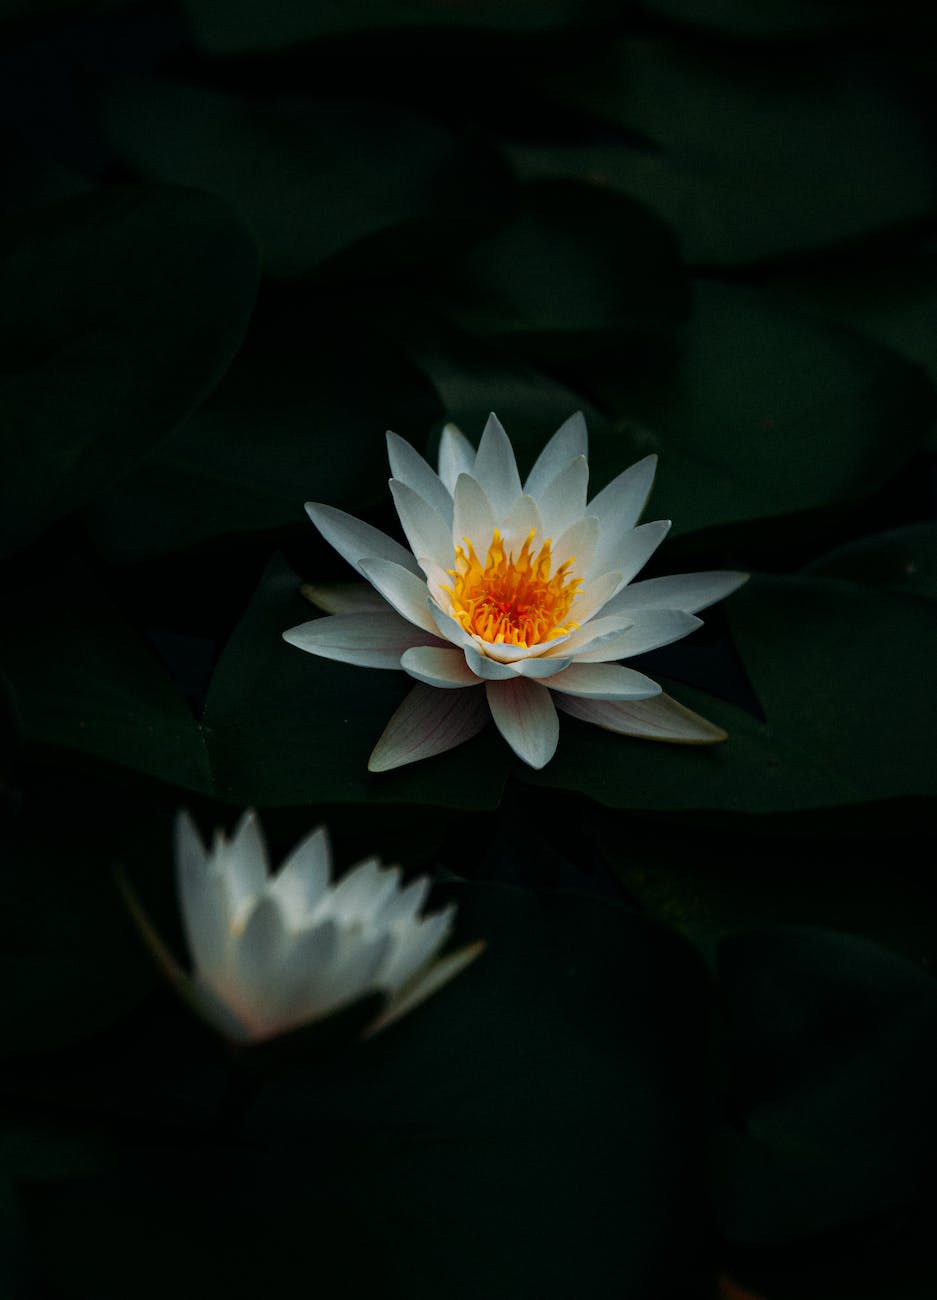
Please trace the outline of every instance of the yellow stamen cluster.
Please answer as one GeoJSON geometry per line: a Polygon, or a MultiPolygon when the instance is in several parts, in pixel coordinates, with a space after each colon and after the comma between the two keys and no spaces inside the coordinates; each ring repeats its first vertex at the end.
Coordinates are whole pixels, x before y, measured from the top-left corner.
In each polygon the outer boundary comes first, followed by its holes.
{"type": "Polygon", "coordinates": [[[578,624],[567,619],[582,580],[571,577],[569,571],[576,557],[570,557],[552,573],[553,559],[549,537],[536,552],[532,549],[535,530],[530,531],[517,557],[506,551],[499,529],[495,529],[484,566],[479,560],[469,538],[455,552],[455,567],[448,571],[453,580],[452,586],[446,588],[452,599],[452,614],[468,632],[491,644],[502,644],[525,648],[551,640],[576,628],[578,624]]]}

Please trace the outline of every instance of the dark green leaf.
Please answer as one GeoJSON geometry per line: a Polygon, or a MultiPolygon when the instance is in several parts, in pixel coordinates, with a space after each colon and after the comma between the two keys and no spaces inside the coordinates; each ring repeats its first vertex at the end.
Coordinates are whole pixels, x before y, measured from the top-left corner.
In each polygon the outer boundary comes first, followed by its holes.
{"type": "Polygon", "coordinates": [[[831,60],[823,50],[807,53],[746,50],[745,57],[664,46],[654,41],[611,40],[595,56],[549,68],[542,76],[542,92],[572,108],[592,113],[632,136],[598,136],[584,144],[518,143],[508,149],[522,178],[565,175],[609,185],[643,202],[672,226],[689,263],[734,265],[856,239],[930,213],[937,202],[937,177],[927,123],[910,98],[875,61],[831,60]],[[648,143],[633,143],[635,132],[648,143]]]}
{"type": "Polygon", "coordinates": [[[116,479],[177,426],[218,380],[241,340],[253,304],[257,266],[253,244],[226,206],[209,196],[179,189],[109,191],[68,200],[10,217],[0,231],[0,450],[5,467],[0,486],[0,550],[15,547],[116,479]]]}
{"type": "Polygon", "coordinates": [[[810,563],[803,572],[816,577],[838,579],[905,595],[937,599],[937,523],[925,522],[913,524],[850,542],[810,563]]]}

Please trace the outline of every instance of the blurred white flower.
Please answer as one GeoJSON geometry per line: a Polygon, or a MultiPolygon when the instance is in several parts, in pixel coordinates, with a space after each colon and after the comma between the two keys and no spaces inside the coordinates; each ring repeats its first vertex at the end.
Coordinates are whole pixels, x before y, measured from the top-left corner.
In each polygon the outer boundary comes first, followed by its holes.
{"type": "Polygon", "coordinates": [[[128,891],[130,904],[145,936],[175,985],[197,1011],[227,1038],[240,1043],[258,1042],[325,1018],[370,993],[386,994],[385,1006],[366,1033],[381,1029],[432,994],[479,954],[483,944],[473,944],[441,959],[436,956],[450,935],[455,907],[420,916],[430,885],[425,875],[402,888],[399,868],[384,868],[376,857],[364,860],[332,886],[330,845],[325,827],[316,829],[295,848],[275,874],[269,874],[266,846],[255,814],[246,813],[230,839],[217,833],[211,850],[206,849],[189,815],[180,813],[176,826],[177,884],[192,970],[189,974],[175,962],[128,891]]]}
{"type": "Polygon", "coordinates": [[[733,592],[748,576],[738,572],[705,572],[631,582],[669,531],[669,520],[636,525],[650,492],[657,457],[648,456],[619,475],[587,503],[587,436],[584,418],[576,413],[549,440],[522,486],[510,441],[494,414],[488,419],[477,453],[455,425],[446,425],[441,438],[438,473],[404,440],[388,432],[391,492],[411,551],[362,521],[327,505],[309,502],[306,509],[321,533],[371,584],[304,588],[309,598],[332,614],[287,630],[284,639],[309,653],[368,667],[403,670],[418,682],[389,722],[370,758],[371,771],[387,770],[450,749],[480,731],[490,716],[514,752],[533,768],[542,768],[555,753],[559,729],[557,708],[612,731],[653,739],[696,744],[724,740],[726,733],[667,697],[646,675],[614,662],[678,640],[701,625],[694,613],[733,592]]]}

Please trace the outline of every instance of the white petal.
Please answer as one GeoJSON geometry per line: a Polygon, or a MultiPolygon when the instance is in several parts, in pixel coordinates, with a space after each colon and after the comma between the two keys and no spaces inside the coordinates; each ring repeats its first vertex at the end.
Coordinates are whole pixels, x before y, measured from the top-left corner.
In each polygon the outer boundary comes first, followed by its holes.
{"type": "Polygon", "coordinates": [[[331,851],[326,827],[318,827],[302,840],[289,854],[268,886],[268,891],[276,896],[281,905],[288,928],[295,929],[304,922],[323,897],[329,884],[331,869],[331,851]]]}
{"type": "Polygon", "coordinates": [[[566,633],[549,641],[526,647],[521,647],[503,643],[490,643],[477,638],[469,638],[469,644],[474,646],[490,659],[500,663],[508,664],[534,657],[539,657],[563,647],[570,634],[566,633]]]}
{"type": "Polygon", "coordinates": [[[607,617],[605,615],[590,620],[572,632],[564,645],[552,648],[545,653],[549,657],[568,654],[577,659],[580,653],[606,637],[618,634],[632,625],[630,618],[623,615],[607,617]]]}
{"type": "Polygon", "coordinates": [[[397,612],[411,624],[435,635],[435,624],[430,615],[427,602],[429,594],[425,578],[416,575],[399,565],[381,559],[365,559],[360,562],[361,570],[376,589],[397,612]]]}
{"type": "Polygon", "coordinates": [[[555,708],[549,690],[537,683],[515,676],[511,681],[491,681],[486,683],[486,693],[492,716],[499,731],[518,757],[534,768],[541,768],[552,758],[558,742],[559,726],[555,708]]]}
{"type": "Polygon", "coordinates": [[[253,811],[249,810],[241,818],[230,841],[220,841],[220,847],[216,852],[217,863],[224,876],[228,893],[231,918],[235,921],[242,917],[246,909],[258,899],[266,887],[268,876],[268,867],[266,846],[258,819],[253,811]]]}
{"type": "Polygon", "coordinates": [[[705,571],[649,579],[626,587],[609,603],[608,612],[617,614],[648,609],[676,609],[691,613],[695,613],[728,596],[747,580],[749,574],[732,571],[705,571]]]}
{"type": "Polygon", "coordinates": [[[555,540],[586,513],[586,498],[588,483],[588,464],[584,457],[579,457],[569,463],[546,487],[535,496],[542,518],[545,533],[555,540]]]}
{"type": "Polygon", "coordinates": [[[661,694],[660,686],[640,672],[617,664],[599,663],[592,664],[576,662],[557,676],[549,680],[549,689],[566,694],[605,701],[645,699],[661,694]]]}
{"type": "Polygon", "coordinates": [[[537,656],[516,661],[510,665],[511,671],[520,676],[540,680],[552,677],[568,668],[573,661],[571,657],[549,657],[537,656]]]}
{"type": "Polygon", "coordinates": [[[381,985],[391,990],[395,990],[408,981],[425,965],[445,942],[450,934],[456,908],[452,904],[441,911],[430,915],[418,923],[397,931],[394,936],[394,942],[387,955],[381,974],[381,985]]]}
{"type": "Polygon", "coordinates": [[[386,609],[386,601],[370,584],[364,583],[307,584],[300,586],[300,593],[314,605],[325,612],[334,614],[345,613],[365,613],[386,609]]]}
{"type": "Polygon", "coordinates": [[[415,686],[392,716],[370,757],[368,767],[371,772],[385,771],[438,754],[460,745],[480,732],[488,720],[483,696],[480,690],[448,691],[439,690],[420,683],[415,686]]]}
{"type": "Polygon", "coordinates": [[[370,857],[348,871],[319,906],[322,917],[331,916],[344,926],[369,924],[386,899],[396,892],[400,877],[399,868],[383,868],[378,858],[370,857]]]}
{"type": "Polygon", "coordinates": [[[439,451],[439,477],[450,493],[454,493],[456,482],[460,473],[472,473],[474,469],[476,453],[474,448],[458,427],[452,423],[448,423],[442,430],[439,451]]]}
{"type": "MultiPolygon", "coordinates": [[[[680,639],[702,626],[702,620],[682,611],[668,610],[654,610],[641,614],[636,614],[633,625],[623,630],[599,637],[575,653],[577,663],[595,663],[621,659],[647,652],[680,639]]],[[[596,627],[595,621],[586,627],[596,627]]]]}
{"type": "Polygon", "coordinates": [[[510,509],[521,492],[521,484],[511,443],[496,416],[492,413],[488,419],[479,446],[475,462],[474,475],[487,495],[497,517],[503,517],[510,509]]]}
{"type": "Polygon", "coordinates": [[[376,991],[380,986],[380,971],[393,944],[393,936],[385,933],[363,936],[356,926],[350,933],[341,934],[338,955],[328,975],[329,1012],[335,1011],[371,991],[376,991]]]}
{"type": "Polygon", "coordinates": [[[611,481],[588,505],[589,513],[598,517],[601,524],[601,540],[595,556],[595,573],[618,567],[616,546],[619,538],[635,526],[647,502],[657,465],[657,455],[650,455],[635,464],[611,481]]]}
{"type": "Polygon", "coordinates": [[[542,541],[544,535],[542,520],[536,503],[530,495],[519,496],[508,514],[501,522],[500,529],[506,550],[516,555],[531,532],[542,541]]]}
{"type": "Polygon", "coordinates": [[[477,941],[439,959],[429,965],[402,988],[390,1001],[381,1014],[367,1029],[364,1036],[369,1037],[379,1032],[416,1007],[451,980],[480,955],[486,945],[484,941],[477,941]]]}
{"type": "Polygon", "coordinates": [[[478,679],[468,667],[464,652],[456,648],[417,647],[406,652],[401,659],[401,666],[411,677],[430,686],[442,688],[464,688],[478,684],[478,679]]]}
{"type": "Polygon", "coordinates": [[[442,638],[452,644],[464,648],[476,644],[475,640],[465,630],[457,620],[438,606],[432,599],[429,603],[430,614],[436,625],[437,630],[442,638]]]}
{"type": "Polygon", "coordinates": [[[621,585],[621,574],[612,572],[589,580],[574,598],[570,611],[577,624],[581,627],[597,613],[604,610],[606,605],[621,585]]]}
{"type": "Polygon", "coordinates": [[[439,561],[443,567],[452,566],[455,548],[464,546],[466,538],[472,543],[483,564],[492,539],[495,523],[494,512],[485,492],[477,480],[469,475],[461,474],[456,483],[454,501],[454,511],[451,542],[447,559],[439,561]]]}
{"type": "Polygon", "coordinates": [[[552,480],[574,459],[587,456],[588,449],[586,424],[582,412],[576,412],[563,423],[541,451],[524,485],[524,491],[535,496],[543,492],[552,480]]]}
{"type": "Polygon", "coordinates": [[[272,992],[269,1013],[279,1029],[289,1029],[321,1017],[330,1010],[329,974],[338,956],[339,940],[339,926],[332,920],[326,920],[296,937],[285,953],[278,971],[276,987],[272,992]]]}
{"type": "Polygon", "coordinates": [[[419,877],[386,900],[376,922],[388,928],[401,928],[410,924],[415,920],[427,897],[430,887],[430,879],[425,875],[419,877]]]}
{"type": "Polygon", "coordinates": [[[305,505],[307,513],[322,535],[350,564],[357,568],[361,559],[371,557],[385,559],[399,564],[415,573],[419,570],[414,556],[396,541],[380,531],[344,512],[324,504],[310,502],[305,505]]]}
{"type": "Polygon", "coordinates": [[[469,670],[475,675],[476,679],[493,680],[509,680],[516,675],[508,664],[491,658],[481,653],[476,644],[465,646],[464,658],[469,670]]]}
{"type": "Polygon", "coordinates": [[[402,654],[412,646],[433,643],[433,636],[416,627],[385,606],[384,612],[326,616],[289,629],[282,634],[285,641],[318,656],[360,666],[398,670],[402,654]]]}
{"type": "Polygon", "coordinates": [[[451,605],[451,597],[447,589],[452,585],[453,579],[451,573],[429,557],[419,557],[421,566],[425,575],[427,588],[432,602],[444,610],[448,610],[451,605]]]}
{"type": "Polygon", "coordinates": [[[578,577],[587,574],[593,567],[593,559],[599,540],[599,522],[592,514],[580,518],[565,530],[553,546],[553,555],[557,565],[561,565],[571,558],[575,561],[570,571],[578,577]]]}
{"type": "MultiPolygon", "coordinates": [[[[620,573],[622,586],[627,584],[644,566],[669,532],[672,523],[667,519],[647,523],[613,536],[612,543],[607,552],[609,559],[601,560],[598,552],[593,562],[592,573],[598,575],[601,571],[600,564],[605,563],[609,568],[620,573]]],[[[605,536],[600,538],[599,552],[605,553],[605,536]]]]}
{"type": "Polygon", "coordinates": [[[452,513],[452,494],[444,485],[439,477],[422,456],[407,442],[391,431],[387,431],[388,455],[392,476],[410,487],[433,507],[447,523],[451,523],[452,513]]]}
{"type": "Polygon", "coordinates": [[[415,556],[428,556],[444,565],[450,562],[452,553],[451,540],[451,528],[431,505],[411,488],[396,479],[392,479],[389,485],[401,524],[415,556]]]}
{"type": "Polygon", "coordinates": [[[175,821],[175,854],[177,883],[187,944],[194,970],[210,977],[219,974],[225,966],[230,935],[230,920],[227,890],[221,873],[213,869],[213,865],[190,816],[183,811],[175,821]]]}
{"type": "Polygon", "coordinates": [[[249,912],[243,931],[234,947],[231,980],[226,992],[226,1000],[240,1018],[246,1018],[251,1027],[276,1029],[270,1017],[270,1005],[275,997],[280,966],[288,950],[288,940],[278,899],[268,895],[262,898],[249,912]]]}
{"type": "Polygon", "coordinates": [[[558,697],[557,704],[560,709],[574,717],[617,733],[675,743],[702,744],[718,743],[728,738],[726,732],[680,704],[664,693],[652,699],[627,702],[603,702],[570,696],[558,697]]]}

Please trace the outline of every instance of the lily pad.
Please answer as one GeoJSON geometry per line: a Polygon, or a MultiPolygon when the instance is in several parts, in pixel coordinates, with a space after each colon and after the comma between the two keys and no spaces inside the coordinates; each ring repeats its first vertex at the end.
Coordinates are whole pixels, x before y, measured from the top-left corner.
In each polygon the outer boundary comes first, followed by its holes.
{"type": "Polygon", "coordinates": [[[256,251],[248,235],[225,204],[212,196],[174,189],[130,189],[94,193],[9,216],[0,229],[0,448],[5,469],[0,488],[0,550],[21,546],[60,516],[83,504],[94,492],[111,483],[175,429],[218,380],[241,341],[253,305],[257,271],[256,251]]]}
{"type": "Polygon", "coordinates": [[[852,541],[811,562],[803,572],[812,576],[838,579],[897,593],[937,600],[937,522],[920,522],[852,541]]]}

